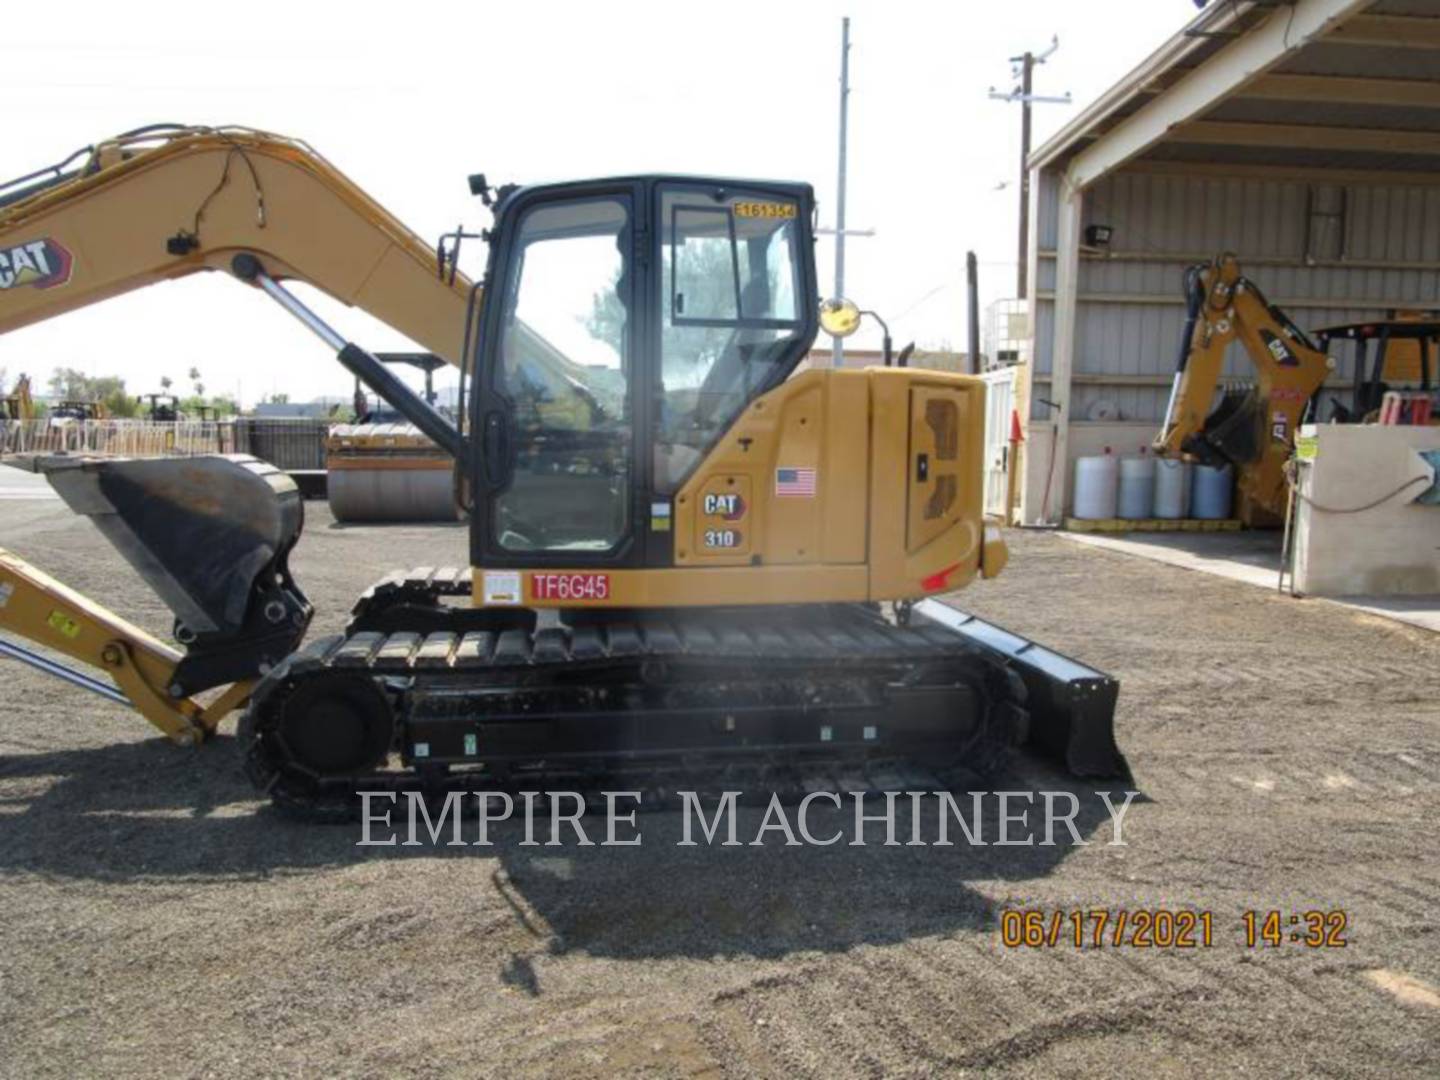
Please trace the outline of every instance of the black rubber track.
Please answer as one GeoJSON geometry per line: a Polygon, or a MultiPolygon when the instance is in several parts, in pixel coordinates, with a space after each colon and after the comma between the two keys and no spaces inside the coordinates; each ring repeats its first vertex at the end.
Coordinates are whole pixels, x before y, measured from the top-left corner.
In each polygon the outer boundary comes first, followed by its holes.
{"type": "Polygon", "coordinates": [[[674,808],[680,791],[716,794],[739,790],[743,801],[797,800],[810,793],[953,789],[988,774],[1016,737],[1009,703],[1017,698],[1015,679],[993,660],[948,630],[931,624],[899,627],[871,606],[839,605],[804,608],[683,610],[567,627],[547,613],[533,630],[517,625],[465,630],[482,613],[446,606],[443,598],[469,595],[470,571],[425,569],[388,576],[357,603],[349,635],[318,639],[290,656],[260,682],[239,727],[248,774],[285,814],[310,820],[353,821],[361,805],[355,791],[419,791],[438,798],[450,791],[576,791],[603,807],[603,791],[643,791],[642,810],[674,808]],[[641,686],[674,704],[704,706],[709,688],[721,684],[819,716],[826,709],[885,708],[887,688],[923,677],[943,685],[965,685],[979,715],[965,719],[973,730],[942,752],[927,752],[922,764],[883,746],[791,747],[719,754],[657,753],[579,761],[558,757],[458,770],[398,762],[404,726],[432,694],[466,700],[471,692],[545,695],[562,684],[571,696],[595,686],[641,686]],[[396,708],[394,751],[382,766],[342,775],[321,775],[294,755],[283,738],[287,704],[313,696],[317,681],[369,676],[396,708]],[[397,616],[443,629],[385,631],[360,627],[393,626],[397,616]]]}

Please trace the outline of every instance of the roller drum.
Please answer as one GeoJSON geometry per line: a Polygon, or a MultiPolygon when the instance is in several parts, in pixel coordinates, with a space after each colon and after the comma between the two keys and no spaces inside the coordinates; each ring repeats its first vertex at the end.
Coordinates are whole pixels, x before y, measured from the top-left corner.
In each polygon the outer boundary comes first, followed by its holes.
{"type": "Polygon", "coordinates": [[[384,468],[351,467],[331,470],[328,479],[328,498],[335,520],[345,523],[385,522],[451,522],[459,520],[454,498],[453,475],[450,469],[392,467],[384,468]]]}
{"type": "Polygon", "coordinates": [[[452,522],[460,519],[454,500],[454,462],[412,424],[366,423],[333,426],[327,438],[328,497],[335,520],[345,523],[389,522],[452,522]]]}

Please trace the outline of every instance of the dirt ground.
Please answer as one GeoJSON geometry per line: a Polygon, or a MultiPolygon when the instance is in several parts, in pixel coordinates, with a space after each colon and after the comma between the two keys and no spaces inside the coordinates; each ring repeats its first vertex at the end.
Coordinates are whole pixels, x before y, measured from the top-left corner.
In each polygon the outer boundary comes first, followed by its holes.
{"type": "MultiPolygon", "coordinates": [[[[937,1075],[1434,1075],[1440,1056],[1440,839],[1440,639],[1380,620],[1038,535],[1011,535],[1013,561],[1001,579],[966,590],[961,605],[1114,673],[1123,681],[1118,730],[1144,796],[1125,819],[1126,848],[1115,847],[1092,790],[1081,787],[1087,847],[801,847],[677,847],[678,814],[642,815],[640,848],[520,848],[518,827],[498,830],[496,848],[357,848],[358,828],[301,826],[276,818],[242,777],[232,732],[196,752],[164,744],[134,715],[0,660],[0,1073],[9,1076],[144,1075],[937,1075]],[[999,912],[1012,908],[1206,909],[1215,921],[1211,948],[1003,948],[999,912]],[[1245,948],[1240,913],[1317,909],[1347,912],[1346,948],[1245,948]]],[[[319,610],[316,631],[338,629],[355,594],[400,564],[464,562],[462,528],[336,528],[315,503],[295,571],[319,610]]],[[[0,543],[158,632],[169,617],[91,526],[54,502],[0,501],[0,543]]],[[[1009,789],[1062,787],[1064,782],[1028,763],[1009,789]]]]}

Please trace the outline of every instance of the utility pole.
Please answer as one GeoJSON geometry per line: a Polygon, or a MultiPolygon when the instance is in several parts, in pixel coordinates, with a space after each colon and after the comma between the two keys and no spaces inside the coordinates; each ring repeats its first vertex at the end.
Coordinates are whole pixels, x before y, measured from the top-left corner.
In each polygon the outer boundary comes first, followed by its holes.
{"type": "MultiPolygon", "coordinates": [[[[839,133],[836,234],[835,278],[834,298],[844,298],[845,235],[849,77],[848,56],[850,45],[850,20],[847,15],[842,21],[842,39],[839,114],[839,133]]],[[[843,339],[835,337],[832,347],[832,366],[837,369],[843,367],[844,352],[843,339]]]]}
{"type": "Polygon", "coordinates": [[[1035,64],[1034,54],[1027,50],[1020,59],[1022,70],[1021,79],[1022,131],[1020,161],[1018,250],[1017,265],[1017,297],[1023,299],[1027,297],[1030,184],[1030,173],[1028,167],[1028,157],[1031,149],[1033,71],[1035,64]]]}
{"type": "Polygon", "coordinates": [[[978,261],[975,251],[968,251],[966,258],[966,269],[968,336],[968,365],[970,374],[977,375],[981,373],[981,341],[979,319],[979,300],[978,261]]]}
{"type": "Polygon", "coordinates": [[[1017,57],[1011,57],[1012,75],[1018,82],[1009,93],[1001,93],[991,86],[989,98],[1010,102],[1018,101],[1022,105],[1017,276],[1017,298],[1027,298],[1028,286],[1027,273],[1028,267],[1030,180],[1028,161],[1031,145],[1032,120],[1031,107],[1034,102],[1065,104],[1071,104],[1071,96],[1068,91],[1062,96],[1038,96],[1033,93],[1033,71],[1035,66],[1043,63],[1059,48],[1057,35],[1049,47],[1038,55],[1028,51],[1017,57]]]}

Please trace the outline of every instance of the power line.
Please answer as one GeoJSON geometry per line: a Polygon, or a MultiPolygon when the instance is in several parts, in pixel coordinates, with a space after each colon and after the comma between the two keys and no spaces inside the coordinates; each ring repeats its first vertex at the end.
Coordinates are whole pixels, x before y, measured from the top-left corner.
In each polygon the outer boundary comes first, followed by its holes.
{"type": "Polygon", "coordinates": [[[1028,267],[1030,180],[1028,161],[1031,143],[1031,103],[1071,104],[1071,96],[1068,91],[1062,96],[1049,96],[1035,95],[1032,91],[1032,79],[1034,66],[1045,63],[1058,48],[1058,36],[1052,36],[1052,42],[1047,49],[1038,54],[1028,51],[1011,59],[1012,75],[1018,82],[1008,93],[1001,93],[992,86],[988,92],[991,99],[1022,103],[1022,127],[1020,173],[1017,290],[1017,296],[1022,299],[1026,298],[1028,289],[1027,273],[1028,267]]]}

